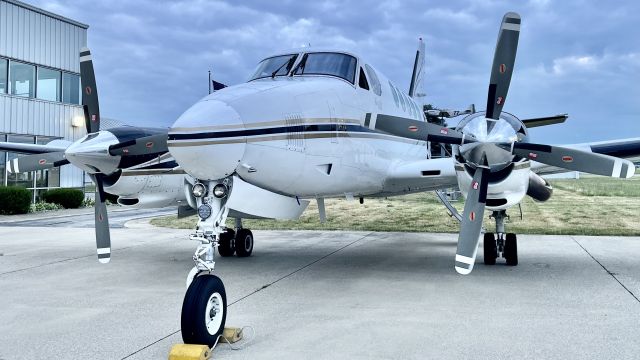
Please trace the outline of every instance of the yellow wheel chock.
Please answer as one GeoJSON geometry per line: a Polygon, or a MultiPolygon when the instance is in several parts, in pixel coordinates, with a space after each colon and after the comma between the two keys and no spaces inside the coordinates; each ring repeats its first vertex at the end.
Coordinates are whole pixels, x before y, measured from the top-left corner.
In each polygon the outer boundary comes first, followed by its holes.
{"type": "Polygon", "coordinates": [[[175,344],[171,349],[169,356],[169,360],[205,360],[209,359],[211,352],[208,346],[204,345],[182,344],[175,344]]]}
{"type": "MultiPolygon", "coordinates": [[[[176,344],[171,348],[168,360],[208,360],[211,355],[212,349],[205,345],[185,344],[176,344]]],[[[225,327],[220,342],[234,343],[242,339],[242,329],[233,327],[225,327]]]]}

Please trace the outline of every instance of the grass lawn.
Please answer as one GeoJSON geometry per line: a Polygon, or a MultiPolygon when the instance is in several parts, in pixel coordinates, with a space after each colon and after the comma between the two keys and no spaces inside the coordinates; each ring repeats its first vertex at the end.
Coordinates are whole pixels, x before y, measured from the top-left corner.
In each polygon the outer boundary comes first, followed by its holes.
{"type": "MultiPolygon", "coordinates": [[[[522,234],[569,234],[592,235],[619,235],[636,236],[640,235],[640,175],[635,177],[625,180],[591,176],[584,176],[578,180],[571,179],[551,180],[554,190],[552,198],[544,203],[538,203],[526,197],[522,205],[522,221],[518,206],[507,211],[511,217],[506,231],[522,234]]],[[[311,203],[300,219],[295,221],[263,220],[244,220],[245,227],[253,229],[332,230],[393,231],[422,232],[447,232],[456,233],[460,230],[457,221],[449,217],[446,210],[432,192],[387,198],[366,199],[362,205],[357,201],[348,201],[344,199],[325,199],[328,220],[324,225],[319,222],[317,207],[315,201],[311,203]]],[[[196,216],[180,219],[173,216],[152,219],[151,224],[168,227],[193,229],[197,221],[196,216]]],[[[485,212],[485,225],[489,231],[494,230],[495,222],[486,220],[489,212],[485,212]]],[[[463,205],[462,200],[454,203],[461,213],[463,205]]]]}

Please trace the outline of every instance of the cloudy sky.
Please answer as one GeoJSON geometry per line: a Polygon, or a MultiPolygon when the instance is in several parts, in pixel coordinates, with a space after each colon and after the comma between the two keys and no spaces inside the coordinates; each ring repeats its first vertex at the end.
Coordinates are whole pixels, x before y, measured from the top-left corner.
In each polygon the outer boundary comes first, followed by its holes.
{"type": "Polygon", "coordinates": [[[569,113],[570,117],[566,124],[532,130],[533,141],[554,143],[572,143],[640,136],[640,32],[637,27],[640,16],[640,2],[634,0],[603,2],[583,0],[554,0],[504,1],[488,0],[414,1],[386,0],[334,1],[218,1],[94,0],[90,1],[44,0],[25,0],[35,5],[90,25],[88,41],[94,55],[103,116],[115,118],[132,125],[169,126],[188,106],[207,94],[207,71],[212,70],[216,80],[231,85],[245,81],[261,58],[273,51],[309,44],[313,47],[339,47],[359,53],[402,88],[407,90],[417,39],[421,36],[425,39],[427,51],[426,102],[444,108],[465,108],[474,102],[479,110],[485,107],[490,68],[500,20],[506,11],[516,11],[522,15],[522,29],[515,70],[505,110],[524,118],[569,113]]]}

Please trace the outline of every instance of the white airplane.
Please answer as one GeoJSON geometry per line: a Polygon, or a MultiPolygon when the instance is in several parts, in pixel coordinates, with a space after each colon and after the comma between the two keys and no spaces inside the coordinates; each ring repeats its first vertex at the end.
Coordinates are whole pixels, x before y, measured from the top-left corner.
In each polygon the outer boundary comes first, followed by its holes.
{"type": "MultiPolygon", "coordinates": [[[[81,51],[83,99],[89,135],[65,148],[51,148],[49,152],[18,158],[10,168],[15,171],[55,166],[69,162],[91,173],[97,185],[96,233],[99,261],[110,261],[110,238],[102,191],[117,188],[127,171],[143,177],[158,164],[164,176],[177,176],[171,186],[182,189],[183,197],[171,195],[172,200],[185,199],[200,217],[190,238],[198,243],[182,309],[181,330],[185,343],[213,345],[224,327],[228,308],[223,282],[214,274],[216,246],[221,256],[251,256],[254,238],[250,230],[242,227],[242,218],[298,218],[311,200],[316,199],[323,219],[325,197],[379,197],[459,187],[466,197],[454,265],[456,272],[469,275],[473,268],[480,238],[484,239],[484,263],[493,265],[500,254],[509,266],[518,264],[516,235],[505,231],[506,210],[520,203],[526,194],[542,202],[551,197],[552,189],[540,174],[566,169],[622,178],[632,177],[635,167],[629,159],[640,160],[640,138],[563,147],[529,143],[528,128],[563,122],[567,116],[522,120],[503,111],[515,60],[521,20],[519,14],[507,13],[502,20],[491,73],[486,111],[469,114],[454,129],[425,122],[425,114],[414,98],[424,64],[424,44],[420,42],[408,96],[362,57],[342,50],[304,48],[277,53],[262,60],[248,82],[214,92],[193,105],[167,130],[128,128],[99,131],[98,99],[89,49],[81,51]],[[431,158],[430,143],[452,144],[453,157],[431,158]],[[491,210],[496,222],[496,234],[482,231],[484,209],[491,210]],[[226,224],[229,216],[236,217],[235,225],[226,224]]],[[[148,185],[137,188],[123,181],[119,189],[132,200],[148,191],[148,185]]]]}

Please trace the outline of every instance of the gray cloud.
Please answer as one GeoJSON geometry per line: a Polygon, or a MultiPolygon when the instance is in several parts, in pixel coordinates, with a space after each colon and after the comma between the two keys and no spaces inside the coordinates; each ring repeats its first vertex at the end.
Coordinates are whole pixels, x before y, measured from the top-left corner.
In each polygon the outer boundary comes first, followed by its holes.
{"type": "Polygon", "coordinates": [[[487,1],[483,0],[423,1],[321,1],[305,2],[284,0],[275,2],[254,1],[234,2],[195,0],[173,1],[95,1],[31,1],[35,5],[89,24],[89,44],[94,54],[103,114],[131,124],[151,126],[169,126],[183,111],[207,93],[207,70],[212,69],[217,80],[229,84],[243,82],[260,59],[274,51],[310,43],[314,47],[337,47],[358,52],[401,87],[407,88],[417,37],[424,36],[427,46],[426,101],[438,106],[463,108],[474,102],[480,110],[485,107],[485,97],[498,26],[503,13],[512,10],[522,14],[523,25],[515,73],[505,110],[524,118],[568,112],[571,116],[568,124],[532,130],[535,140],[542,142],[569,143],[640,135],[640,86],[640,44],[636,27],[640,5],[632,0],[603,4],[578,0],[487,1]]]}

